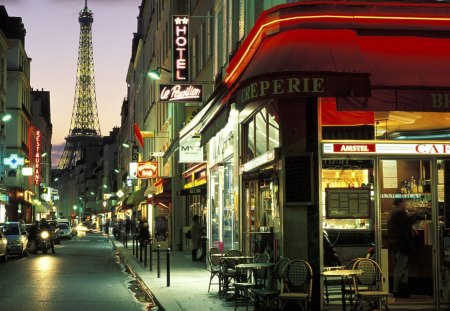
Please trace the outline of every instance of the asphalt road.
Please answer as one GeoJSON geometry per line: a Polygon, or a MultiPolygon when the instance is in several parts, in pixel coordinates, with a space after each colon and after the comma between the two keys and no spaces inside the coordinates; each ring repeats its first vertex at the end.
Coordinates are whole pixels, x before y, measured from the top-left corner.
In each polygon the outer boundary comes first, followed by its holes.
{"type": "Polygon", "coordinates": [[[106,237],[98,233],[93,233],[70,240],[63,240],[61,244],[55,246],[56,254],[34,254],[21,259],[10,257],[7,263],[0,263],[0,310],[5,311],[48,311],[102,311],[106,310],[111,311],[146,310],[148,304],[139,301],[130,289],[135,282],[133,277],[127,273],[115,255],[111,244],[106,237]]]}

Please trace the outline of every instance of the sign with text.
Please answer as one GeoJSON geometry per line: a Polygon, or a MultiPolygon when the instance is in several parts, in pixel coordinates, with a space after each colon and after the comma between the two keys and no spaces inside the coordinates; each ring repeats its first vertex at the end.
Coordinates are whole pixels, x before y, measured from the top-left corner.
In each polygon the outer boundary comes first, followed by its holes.
{"type": "Polygon", "coordinates": [[[202,162],[204,161],[203,154],[203,148],[200,144],[199,139],[190,139],[184,142],[180,142],[179,155],[179,162],[182,163],[197,163],[202,162]]]}
{"type": "Polygon", "coordinates": [[[41,180],[40,163],[41,165],[41,157],[40,153],[41,149],[41,134],[40,130],[37,130],[36,132],[35,143],[35,168],[34,183],[35,185],[39,185],[41,180]]]}
{"type": "Polygon", "coordinates": [[[383,143],[385,144],[363,143],[323,143],[323,152],[326,154],[336,154],[340,153],[345,154],[349,153],[352,154],[394,154],[423,155],[450,155],[450,144],[416,143],[394,144],[383,143]]]}
{"type": "Polygon", "coordinates": [[[202,102],[202,85],[182,84],[160,84],[160,102],[202,102]]]}
{"type": "Polygon", "coordinates": [[[143,179],[154,178],[158,176],[158,162],[152,162],[148,161],[150,162],[138,162],[137,165],[137,173],[136,175],[138,179],[143,179]]]}
{"type": "Polygon", "coordinates": [[[185,15],[173,15],[173,34],[172,38],[173,42],[172,57],[173,69],[172,80],[175,82],[185,82],[189,81],[189,61],[188,38],[188,32],[189,16],[185,15]]]}

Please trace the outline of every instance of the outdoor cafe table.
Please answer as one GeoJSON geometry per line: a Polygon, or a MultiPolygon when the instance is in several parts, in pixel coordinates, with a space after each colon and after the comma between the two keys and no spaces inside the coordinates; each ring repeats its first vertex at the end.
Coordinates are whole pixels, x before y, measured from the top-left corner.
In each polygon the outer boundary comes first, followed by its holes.
{"type": "Polygon", "coordinates": [[[354,278],[356,276],[363,274],[363,270],[353,269],[337,269],[333,270],[330,270],[324,271],[320,274],[325,277],[340,277],[341,279],[341,286],[342,302],[343,310],[345,310],[345,281],[350,278],[354,278]]]}
{"type": "Polygon", "coordinates": [[[251,270],[253,275],[254,283],[258,285],[257,274],[258,271],[260,270],[264,270],[265,272],[269,269],[275,266],[275,264],[273,263],[245,263],[236,265],[237,270],[238,269],[247,270],[251,270]]]}

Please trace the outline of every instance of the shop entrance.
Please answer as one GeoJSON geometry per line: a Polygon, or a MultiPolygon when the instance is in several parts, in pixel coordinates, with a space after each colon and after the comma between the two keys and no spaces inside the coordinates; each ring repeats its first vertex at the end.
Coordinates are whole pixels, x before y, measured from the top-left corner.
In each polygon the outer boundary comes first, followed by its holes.
{"type": "Polygon", "coordinates": [[[244,182],[245,195],[244,200],[245,208],[243,209],[245,222],[244,223],[244,250],[246,254],[253,255],[256,253],[268,253],[274,261],[278,256],[279,252],[277,240],[280,233],[279,228],[280,217],[279,216],[278,191],[278,184],[271,179],[259,179],[244,182]]]}
{"type": "Polygon", "coordinates": [[[436,219],[439,214],[438,208],[439,201],[444,198],[439,196],[440,188],[445,186],[439,182],[439,172],[435,171],[436,163],[433,159],[384,159],[379,159],[378,179],[378,199],[381,231],[379,237],[381,247],[376,247],[380,253],[379,259],[386,279],[385,285],[393,296],[392,304],[425,303],[433,303],[436,290],[435,278],[436,274],[434,254],[437,250],[436,239],[436,219]]]}

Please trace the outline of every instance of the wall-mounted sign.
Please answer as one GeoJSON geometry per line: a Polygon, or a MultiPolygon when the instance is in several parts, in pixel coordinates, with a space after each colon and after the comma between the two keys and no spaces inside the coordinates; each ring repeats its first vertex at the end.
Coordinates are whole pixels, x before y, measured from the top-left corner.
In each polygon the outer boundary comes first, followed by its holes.
{"type": "Polygon", "coordinates": [[[188,64],[189,60],[188,39],[188,32],[189,16],[181,15],[173,15],[173,34],[172,38],[173,42],[172,57],[173,69],[174,67],[172,78],[173,82],[185,82],[189,81],[189,68],[188,64]]]}
{"type": "Polygon", "coordinates": [[[21,172],[22,176],[31,176],[33,175],[33,171],[32,167],[22,167],[21,172]]]}
{"type": "Polygon", "coordinates": [[[326,218],[342,218],[346,219],[351,218],[370,218],[370,188],[326,188],[326,218]]]}
{"type": "Polygon", "coordinates": [[[4,165],[8,165],[11,169],[17,169],[18,166],[20,166],[24,165],[24,158],[20,157],[16,154],[11,154],[8,158],[4,158],[4,165]]]}
{"type": "Polygon", "coordinates": [[[133,145],[132,148],[132,160],[133,162],[137,162],[139,159],[139,147],[135,145],[133,145]]]}
{"type": "Polygon", "coordinates": [[[40,170],[41,162],[41,158],[40,154],[41,148],[40,149],[41,141],[41,134],[40,130],[37,130],[36,132],[35,143],[35,164],[34,183],[35,185],[39,185],[40,184],[41,176],[40,170]]]}
{"type": "Polygon", "coordinates": [[[352,153],[365,154],[392,154],[435,155],[450,155],[450,144],[434,144],[428,143],[410,144],[385,144],[363,143],[323,143],[323,152],[326,154],[352,153]]]}
{"type": "Polygon", "coordinates": [[[143,179],[154,178],[158,176],[158,162],[138,162],[137,165],[137,175],[136,175],[138,179],[143,179]]]}
{"type": "Polygon", "coordinates": [[[182,84],[160,84],[160,102],[202,102],[202,85],[182,84]]]}
{"type": "Polygon", "coordinates": [[[151,152],[150,151],[149,156],[154,157],[163,157],[165,153],[163,152],[151,152]]]}
{"type": "Polygon", "coordinates": [[[129,173],[127,181],[127,184],[129,186],[131,186],[131,181],[137,179],[137,162],[133,162],[129,163],[129,173]],[[130,181],[129,184],[128,181],[129,181],[130,181]]]}
{"type": "Polygon", "coordinates": [[[270,162],[274,160],[276,155],[275,150],[271,150],[241,165],[241,173],[246,172],[252,171],[252,170],[270,162]]]}
{"type": "Polygon", "coordinates": [[[200,138],[192,138],[180,143],[179,154],[179,163],[197,163],[202,162],[204,161],[203,152],[203,148],[200,144],[200,138]]]}

